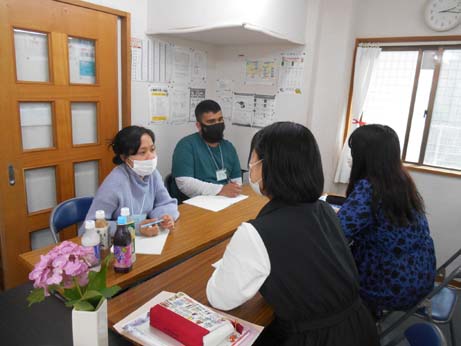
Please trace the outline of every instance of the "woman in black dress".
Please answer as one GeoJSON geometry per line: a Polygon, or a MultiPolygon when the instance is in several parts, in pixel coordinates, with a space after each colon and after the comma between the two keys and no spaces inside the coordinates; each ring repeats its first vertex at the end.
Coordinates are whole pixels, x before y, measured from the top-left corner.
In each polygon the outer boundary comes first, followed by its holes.
{"type": "Polygon", "coordinates": [[[241,225],[232,238],[219,265],[209,280],[207,287],[207,296],[210,303],[218,309],[230,310],[250,299],[259,291],[274,310],[275,319],[262,333],[254,345],[276,346],[375,346],[379,345],[375,324],[359,296],[358,276],[354,261],[334,211],[328,204],[318,200],[323,190],[324,181],[319,150],[313,134],[304,126],[289,122],[279,122],[264,128],[255,135],[252,141],[249,165],[250,184],[256,192],[267,196],[270,200],[262,209],[256,219],[241,225]]]}

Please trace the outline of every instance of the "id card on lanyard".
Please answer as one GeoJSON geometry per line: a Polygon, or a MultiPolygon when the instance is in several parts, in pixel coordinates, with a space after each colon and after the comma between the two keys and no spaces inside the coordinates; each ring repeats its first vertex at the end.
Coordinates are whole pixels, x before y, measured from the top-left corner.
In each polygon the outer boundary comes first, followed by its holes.
{"type": "Polygon", "coordinates": [[[220,169],[216,160],[211,150],[207,144],[205,143],[206,146],[215,165],[216,169],[216,180],[219,181],[228,180],[228,177],[227,170],[224,166],[223,156],[220,144],[219,147],[221,159],[221,169],[220,169]]]}

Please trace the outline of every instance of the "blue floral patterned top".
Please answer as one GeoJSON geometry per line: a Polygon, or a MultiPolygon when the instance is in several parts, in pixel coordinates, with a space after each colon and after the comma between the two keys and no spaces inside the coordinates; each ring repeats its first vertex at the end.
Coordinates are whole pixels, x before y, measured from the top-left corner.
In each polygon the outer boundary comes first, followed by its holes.
{"type": "Polygon", "coordinates": [[[343,230],[347,238],[353,241],[351,248],[360,276],[360,295],[374,313],[384,310],[390,310],[407,309],[415,304],[432,289],[435,275],[435,258],[433,241],[430,235],[427,220],[425,214],[418,214],[414,223],[404,227],[394,225],[389,222],[382,210],[378,209],[375,216],[371,212],[372,194],[372,186],[368,180],[364,179],[357,182],[353,190],[338,213],[343,230]]]}

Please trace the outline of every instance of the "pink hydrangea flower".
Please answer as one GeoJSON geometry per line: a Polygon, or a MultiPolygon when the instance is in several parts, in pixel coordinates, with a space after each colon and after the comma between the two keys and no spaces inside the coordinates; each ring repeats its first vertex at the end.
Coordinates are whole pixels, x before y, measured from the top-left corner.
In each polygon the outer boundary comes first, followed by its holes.
{"type": "Polygon", "coordinates": [[[80,286],[84,286],[88,284],[88,278],[89,266],[94,260],[94,256],[92,250],[69,241],[65,241],[54,248],[47,254],[41,256],[40,260],[29,275],[29,279],[34,281],[34,288],[43,288],[47,297],[49,294],[49,285],[61,285],[65,288],[70,288],[74,286],[74,277],[80,286]]]}

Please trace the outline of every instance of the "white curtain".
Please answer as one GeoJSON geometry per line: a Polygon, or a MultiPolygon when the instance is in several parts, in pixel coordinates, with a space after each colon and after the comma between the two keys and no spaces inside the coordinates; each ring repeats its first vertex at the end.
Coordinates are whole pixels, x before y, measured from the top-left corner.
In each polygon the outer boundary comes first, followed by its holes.
{"type": "Polygon", "coordinates": [[[355,63],[353,86],[353,92],[351,104],[351,112],[349,128],[346,140],[344,143],[338,163],[334,181],[336,183],[348,183],[350,174],[350,164],[352,160],[348,141],[350,134],[360,125],[363,108],[368,91],[373,70],[373,69],[381,51],[381,47],[374,45],[360,45],[357,49],[355,63]]]}

